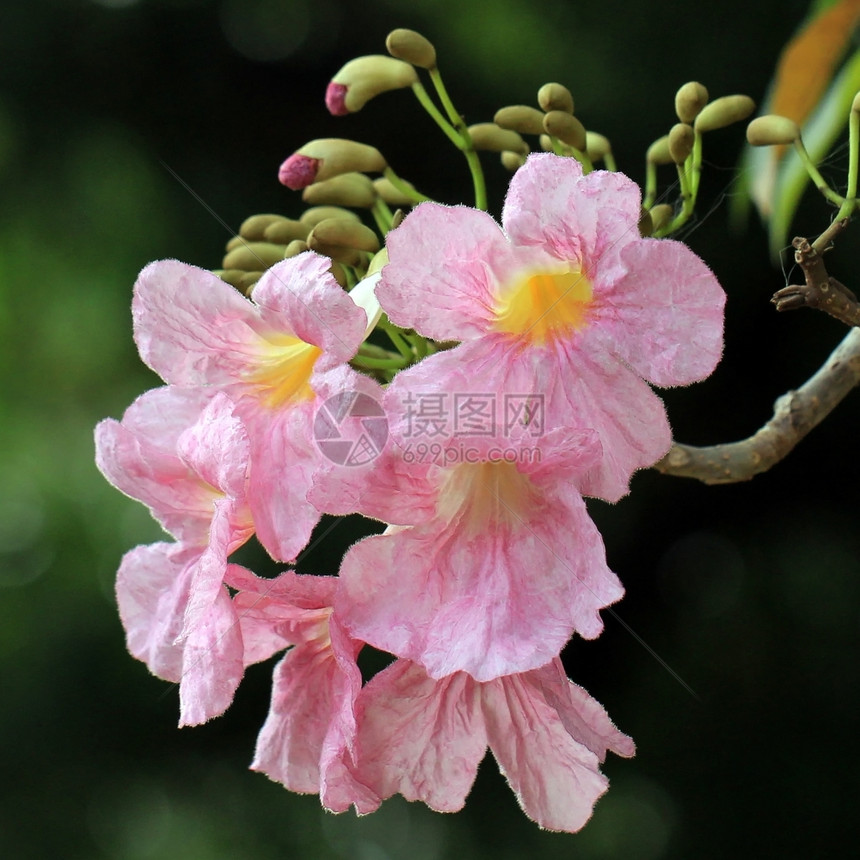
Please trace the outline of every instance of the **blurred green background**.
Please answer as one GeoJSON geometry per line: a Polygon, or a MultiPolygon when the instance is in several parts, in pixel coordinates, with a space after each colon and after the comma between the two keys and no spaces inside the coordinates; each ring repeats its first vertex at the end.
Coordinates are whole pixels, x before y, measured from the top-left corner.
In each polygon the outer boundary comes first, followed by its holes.
{"type": "MultiPolygon", "coordinates": [[[[599,641],[574,643],[564,655],[570,672],[638,743],[637,758],[606,763],[612,787],[579,835],[544,834],[522,815],[490,758],[483,764],[464,813],[446,817],[395,798],[367,819],[323,814],[315,797],[294,796],[247,768],[268,704],[270,663],[250,671],[228,715],[203,727],[177,731],[177,692],[127,655],[113,599],[113,577],[123,551],[161,536],[144,510],[109,487],[93,466],[92,427],[159,381],[136,359],[128,309],[135,275],[148,261],[169,256],[214,269],[230,232],[255,211],[298,215],[301,200],[275,181],[280,161],[309,138],[346,135],[379,146],[399,173],[448,203],[468,198],[466,168],[406,92],[378,99],[357,116],[334,120],[323,108],[324,85],[343,62],[359,54],[383,52],[386,31],[409,25],[433,39],[454,100],[469,122],[488,120],[502,104],[531,103],[540,84],[557,79],[573,89],[580,118],[612,139],[621,169],[641,181],[644,148],[674,122],[673,93],[686,80],[699,79],[716,95],[743,91],[761,101],[777,55],[805,13],[806,2],[640,3],[627,1],[487,0],[37,0],[4,4],[0,13],[0,705],[0,855],[10,858],[179,858],[189,860],[520,858],[781,858],[839,856],[856,841],[860,548],[857,445],[858,399],[855,394],[783,464],[749,484],[714,489],[648,472],[635,478],[632,495],[615,506],[592,505],[612,564],[629,591],[617,614],[699,694],[695,699],[611,616],[599,641]]],[[[743,132],[733,127],[707,140],[703,206],[686,239],[713,267],[729,293],[725,362],[710,381],[666,394],[678,440],[701,444],[745,437],[768,418],[774,397],[805,380],[843,336],[839,324],[813,312],[777,317],[766,300],[786,279],[768,263],[765,235],[756,222],[741,234],[729,233],[725,210],[743,132]]],[[[832,256],[831,271],[852,286],[859,243],[850,234],[832,256]]],[[[801,210],[796,231],[813,235],[827,224],[828,210],[813,199],[801,210]]],[[[498,212],[508,177],[492,157],[486,161],[493,205],[498,212]]],[[[351,534],[337,529],[315,564],[333,566],[351,534]]],[[[826,176],[843,183],[847,158],[843,147],[825,166],[826,176]]]]}

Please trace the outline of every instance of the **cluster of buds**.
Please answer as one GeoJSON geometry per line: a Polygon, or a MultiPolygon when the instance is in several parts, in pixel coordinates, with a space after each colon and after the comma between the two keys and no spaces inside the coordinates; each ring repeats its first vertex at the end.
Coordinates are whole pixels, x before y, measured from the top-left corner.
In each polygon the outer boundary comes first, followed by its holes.
{"type": "MultiPolygon", "coordinates": [[[[120,564],[117,597],[130,651],[159,676],[179,683],[181,724],[198,724],[228,708],[246,666],[287,650],[275,671],[271,706],[252,766],[297,792],[318,792],[327,810],[370,812],[396,792],[445,812],[461,809],[486,749],[491,749],[527,814],[545,828],[572,832],[582,827],[608,783],[599,768],[608,752],[632,756],[634,742],[615,727],[600,704],[568,679],[560,655],[571,635],[594,638],[603,630],[600,612],[624,594],[583,498],[615,501],[627,493],[632,474],[665,456],[672,438],[664,406],[651,387],[686,385],[708,376],[721,356],[724,293],[708,268],[685,244],[641,237],[641,194],[634,182],[614,169],[608,140],[586,133],[565,86],[542,86],[537,108],[504,108],[491,124],[466,127],[443,87],[432,44],[412,31],[397,30],[388,38],[389,57],[360,58],[346,65],[329,88],[325,102],[335,114],[349,113],[382,92],[408,86],[465,157],[472,176],[475,208],[431,202],[396,175],[377,149],[347,140],[317,140],[299,149],[280,169],[281,182],[301,190],[310,207],[298,220],[264,214],[248,218],[229,247],[218,275],[171,260],[150,263],[138,278],[132,305],[140,356],[166,383],[138,398],[120,421],[106,420],[96,430],[97,463],[110,482],[148,507],[174,541],[134,548],[120,564]],[[388,527],[348,549],[337,575],[299,575],[289,569],[267,581],[231,561],[231,555],[253,535],[274,560],[292,565],[307,546],[322,515],[362,514],[388,527]],[[488,213],[478,149],[498,150],[514,172],[499,225],[488,213]],[[392,663],[367,681],[356,660],[366,645],[390,654],[392,663]],[[418,68],[428,73],[442,107],[437,107],[418,80],[418,68]],[[546,152],[528,154],[527,134],[538,135],[546,152]],[[371,213],[377,231],[362,222],[355,209],[371,213]],[[416,206],[405,218],[390,207],[416,206]]],[[[682,115],[693,125],[693,148],[681,160],[677,133],[671,146],[680,166],[696,156],[699,134],[719,122],[701,106],[682,115]]]]}

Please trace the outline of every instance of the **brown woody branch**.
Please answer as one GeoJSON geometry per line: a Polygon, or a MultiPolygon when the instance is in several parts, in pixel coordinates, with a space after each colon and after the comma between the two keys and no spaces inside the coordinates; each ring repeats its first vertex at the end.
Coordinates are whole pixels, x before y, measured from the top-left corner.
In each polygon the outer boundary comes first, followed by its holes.
{"type": "Polygon", "coordinates": [[[667,455],[653,467],[662,473],[694,478],[708,484],[720,484],[740,482],[766,471],[782,459],[816,426],[821,422],[850,391],[860,383],[860,329],[853,328],[822,367],[796,391],[789,391],[776,400],[773,417],[752,436],[742,441],[705,447],[674,444],[667,455]]]}
{"type": "Polygon", "coordinates": [[[786,456],[816,426],[821,422],[850,391],[860,383],[860,328],[860,305],[852,292],[828,274],[822,254],[829,249],[832,239],[848,225],[846,219],[834,223],[811,244],[805,237],[794,238],[795,259],[804,272],[805,284],[789,286],[777,292],[771,300],[779,311],[808,307],[820,309],[853,327],[824,365],[796,391],[789,391],[776,401],[772,418],[752,436],[742,441],[705,447],[697,447],[676,443],[655,467],[661,473],[694,478],[708,484],[740,483],[766,471],[786,456]]]}
{"type": "Polygon", "coordinates": [[[843,230],[848,223],[847,218],[833,223],[813,244],[803,237],[796,237],[792,243],[795,250],[795,259],[804,273],[805,281],[804,285],[790,285],[776,292],[771,300],[779,311],[795,310],[804,306],[821,310],[850,326],[860,326],[860,306],[853,292],[828,274],[822,255],[829,249],[831,240],[843,230]]]}

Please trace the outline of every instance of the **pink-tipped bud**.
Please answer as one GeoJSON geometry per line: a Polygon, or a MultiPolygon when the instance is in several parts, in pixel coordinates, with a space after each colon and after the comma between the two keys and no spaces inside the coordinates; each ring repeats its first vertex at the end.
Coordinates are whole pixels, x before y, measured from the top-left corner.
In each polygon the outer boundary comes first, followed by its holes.
{"type": "Polygon", "coordinates": [[[279,181],[293,190],[301,190],[312,184],[349,172],[382,172],[387,167],[387,163],[379,151],[373,147],[346,139],[329,138],[311,141],[302,147],[282,164],[279,171],[279,181]]]}
{"type": "Polygon", "coordinates": [[[279,170],[278,178],[281,183],[292,190],[300,190],[312,184],[316,179],[320,164],[320,160],[296,153],[283,162],[279,170]]]}
{"type": "Polygon", "coordinates": [[[418,79],[416,71],[409,63],[384,55],[369,55],[356,58],[346,63],[333,78],[326,91],[326,106],[332,114],[338,116],[359,111],[368,101],[383,92],[412,86],[418,79]]]}
{"type": "Polygon", "coordinates": [[[325,104],[330,113],[335,116],[344,116],[350,113],[349,109],[346,105],[346,96],[349,88],[346,85],[332,81],[328,85],[325,96],[325,104]]]}

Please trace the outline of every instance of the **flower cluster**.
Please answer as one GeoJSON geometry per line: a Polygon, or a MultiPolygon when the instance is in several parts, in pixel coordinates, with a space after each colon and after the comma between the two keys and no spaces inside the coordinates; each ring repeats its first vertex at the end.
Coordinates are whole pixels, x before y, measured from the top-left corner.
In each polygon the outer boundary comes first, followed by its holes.
{"type": "MultiPolygon", "coordinates": [[[[147,265],[134,287],[134,329],[141,357],[167,384],[140,396],[120,421],[104,420],[96,430],[97,463],[110,482],[147,506],[174,541],[135,548],[124,557],[117,580],[117,597],[130,651],[158,676],[180,684],[180,724],[200,724],[227,709],[246,666],[285,652],[274,671],[272,701],[251,765],[294,791],[318,793],[327,810],[371,812],[395,792],[444,812],[461,809],[488,746],[528,816],[550,830],[577,831],[608,784],[599,769],[608,751],[630,757],[634,743],[614,726],[601,705],[568,679],[559,655],[572,634],[594,639],[602,630],[600,611],[623,596],[582,496],[615,501],[627,492],[632,473],[664,456],[672,440],[664,407],[650,386],[685,385],[709,375],[721,355],[723,292],[705,264],[680,242],[640,237],[640,189],[620,172],[584,171],[579,160],[548,153],[529,156],[512,178],[500,224],[480,209],[423,202],[388,234],[382,268],[347,292],[332,273],[332,258],[306,249],[265,269],[246,298],[214,274],[170,259],[147,265]],[[229,560],[253,534],[277,562],[294,563],[322,514],[361,513],[388,526],[349,549],[336,576],[299,574],[289,568],[268,580],[229,560]],[[356,659],[366,645],[391,656],[388,667],[364,680],[356,659]],[[399,351],[389,361],[372,332],[386,332],[399,351]]],[[[347,80],[328,94],[341,114],[351,107],[347,80]]]]}

